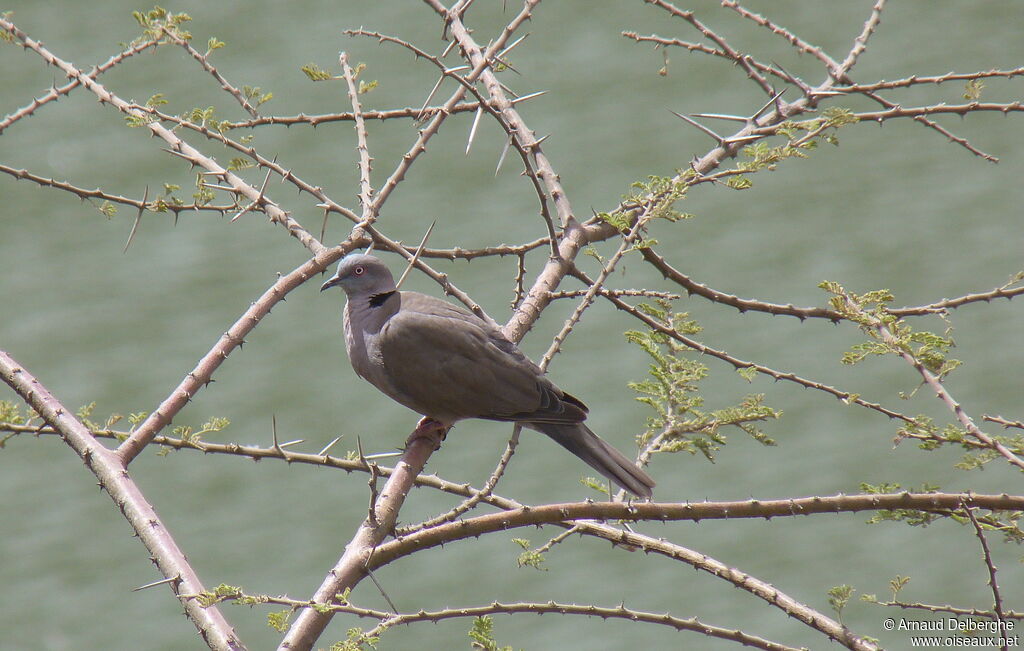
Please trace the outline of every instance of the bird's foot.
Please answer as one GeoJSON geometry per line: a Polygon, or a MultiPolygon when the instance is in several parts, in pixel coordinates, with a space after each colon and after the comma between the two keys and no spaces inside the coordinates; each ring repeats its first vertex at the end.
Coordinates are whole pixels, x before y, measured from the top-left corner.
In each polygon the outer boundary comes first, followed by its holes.
{"type": "Polygon", "coordinates": [[[436,439],[436,443],[435,450],[440,448],[440,444],[444,439],[449,427],[438,421],[424,416],[419,422],[414,430],[407,439],[406,444],[407,447],[420,438],[436,439]]]}

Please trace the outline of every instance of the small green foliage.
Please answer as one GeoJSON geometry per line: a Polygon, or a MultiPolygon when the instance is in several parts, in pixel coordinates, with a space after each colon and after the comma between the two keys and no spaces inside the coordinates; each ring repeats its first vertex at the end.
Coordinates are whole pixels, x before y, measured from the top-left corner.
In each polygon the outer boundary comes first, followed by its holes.
{"type": "Polygon", "coordinates": [[[748,366],[736,370],[739,375],[748,381],[752,383],[758,374],[758,369],[753,366],[748,366]]]}
{"type": "Polygon", "coordinates": [[[898,575],[891,580],[890,581],[890,588],[892,595],[892,600],[895,601],[899,593],[906,585],[911,580],[910,577],[906,577],[898,575]]]}
{"type": "MultiPolygon", "coordinates": [[[[929,451],[938,449],[949,444],[960,446],[965,452],[961,459],[954,467],[964,470],[972,470],[981,468],[986,464],[1001,457],[998,451],[981,445],[958,423],[950,423],[941,428],[934,424],[931,418],[924,416],[917,416],[913,421],[902,425],[897,433],[896,442],[908,439],[915,440],[920,449],[929,451]]],[[[1020,434],[1009,435],[999,434],[989,436],[1015,454],[1024,454],[1024,435],[1020,434]]]]}
{"type": "Polygon", "coordinates": [[[133,11],[132,15],[143,29],[143,35],[132,43],[137,43],[147,40],[162,40],[166,35],[188,41],[192,38],[191,34],[180,27],[191,19],[190,15],[183,13],[171,13],[159,6],[155,6],[153,10],[147,12],[133,11]]]}
{"type": "Polygon", "coordinates": [[[837,128],[858,123],[859,119],[851,109],[839,107],[830,107],[825,109],[822,113],[824,119],[823,126],[827,128],[837,128]]]}
{"type": "Polygon", "coordinates": [[[180,206],[184,203],[178,198],[173,196],[173,192],[180,190],[180,186],[175,184],[164,183],[164,192],[153,201],[150,210],[160,213],[167,212],[171,206],[180,206]]]}
{"type": "Polygon", "coordinates": [[[227,418],[219,417],[214,417],[201,425],[197,431],[191,426],[180,425],[173,428],[172,435],[180,439],[185,443],[193,446],[200,443],[203,435],[212,432],[219,432],[231,423],[227,418]]]}
{"type": "Polygon", "coordinates": [[[222,584],[210,591],[203,592],[197,595],[197,600],[201,606],[205,608],[229,599],[240,599],[243,595],[242,589],[239,587],[222,584]]]}
{"type": "Polygon", "coordinates": [[[584,486],[585,486],[610,499],[612,495],[610,486],[606,480],[594,478],[594,477],[587,476],[580,478],[579,482],[584,486]]]}
{"type": "Polygon", "coordinates": [[[733,176],[730,176],[726,182],[726,186],[736,190],[744,190],[753,187],[753,183],[746,176],[740,175],[733,176]]]}
{"type": "Polygon", "coordinates": [[[366,94],[372,91],[378,87],[378,81],[374,80],[367,82],[360,79],[357,90],[358,94],[366,94]]]}
{"type": "Polygon", "coordinates": [[[99,212],[104,215],[107,219],[111,219],[117,214],[118,210],[117,206],[108,201],[104,201],[98,208],[99,212]]]}
{"type": "Polygon", "coordinates": [[[622,233],[626,233],[630,227],[630,222],[626,215],[620,212],[607,213],[605,212],[596,213],[597,218],[607,223],[615,228],[622,233]]]}
{"type": "MultiPolygon", "coordinates": [[[[906,509],[883,510],[876,513],[867,523],[872,524],[884,521],[902,521],[911,526],[926,526],[939,519],[945,517],[967,527],[973,527],[973,522],[962,507],[951,511],[928,512],[906,509]]],[[[1024,531],[1021,527],[1021,519],[1024,515],[1022,511],[1004,511],[994,510],[984,514],[975,515],[975,519],[984,530],[1001,533],[1005,541],[1024,545],[1024,531]]],[[[899,483],[884,483],[879,485],[861,484],[861,488],[865,493],[872,494],[892,493],[902,490],[899,483]]],[[[941,487],[925,483],[920,488],[907,490],[907,492],[938,493],[941,487]]],[[[892,583],[894,593],[899,592],[892,583]]],[[[910,578],[903,580],[904,585],[910,578]]]]}
{"type": "Polygon", "coordinates": [[[197,205],[201,206],[209,204],[215,199],[215,192],[207,186],[206,177],[202,174],[196,174],[196,191],[192,195],[197,205]]]}
{"type": "Polygon", "coordinates": [[[777,130],[778,134],[787,138],[789,142],[783,146],[786,158],[793,156],[807,157],[799,151],[813,149],[817,146],[817,138],[819,137],[828,143],[838,147],[839,141],[836,131],[840,128],[848,125],[857,123],[859,120],[852,110],[839,107],[829,107],[822,112],[820,117],[797,122],[788,121],[781,124],[777,130]]]}
{"type": "Polygon", "coordinates": [[[231,159],[226,169],[233,171],[238,171],[251,168],[255,165],[251,160],[239,157],[231,159]]]}
{"type": "Polygon", "coordinates": [[[272,612],[268,613],[267,618],[268,626],[272,628],[278,632],[283,633],[288,630],[290,618],[293,611],[290,609],[286,609],[282,611],[272,612]]]}
{"type": "MultiPolygon", "coordinates": [[[[0,41],[8,43],[14,43],[15,39],[13,34],[5,30],[0,31],[0,41]]],[[[9,22],[10,22],[13,15],[13,11],[5,11],[0,13],[0,17],[9,22]]]]}
{"type": "Polygon", "coordinates": [[[653,238],[639,238],[634,244],[630,250],[639,250],[648,249],[658,245],[659,243],[657,239],[653,238]]]}
{"type": "Polygon", "coordinates": [[[599,251],[594,247],[588,244],[583,250],[583,254],[593,258],[603,265],[605,261],[604,257],[600,255],[599,251]]]}
{"type": "Polygon", "coordinates": [[[157,121],[159,119],[155,116],[150,114],[133,111],[124,117],[125,123],[130,128],[140,128],[157,121]]]}
{"type": "MultiPolygon", "coordinates": [[[[133,108],[124,118],[126,125],[130,128],[140,128],[158,121],[159,116],[133,108]]],[[[158,93],[150,97],[145,104],[147,108],[155,110],[160,106],[168,103],[163,94],[158,93]]]]}
{"type": "Polygon", "coordinates": [[[542,566],[545,560],[544,554],[535,549],[531,549],[529,540],[521,538],[513,538],[512,542],[520,546],[524,550],[517,558],[517,567],[531,567],[537,570],[546,571],[548,569],[542,566]]]}
{"type": "Polygon", "coordinates": [[[91,432],[100,429],[98,425],[89,419],[96,406],[96,402],[94,401],[81,407],[76,411],[76,415],[79,421],[81,421],[91,432]]]}
{"type": "Polygon", "coordinates": [[[943,335],[925,331],[914,331],[907,322],[892,315],[887,309],[888,304],[895,299],[889,290],[874,290],[861,295],[850,292],[834,281],[824,281],[818,285],[831,295],[829,302],[832,308],[846,318],[858,324],[871,340],[854,345],[842,358],[843,364],[857,364],[869,356],[890,354],[909,355],[926,369],[941,379],[959,366],[961,362],[946,356],[955,343],[949,335],[952,330],[948,326],[943,335]],[[882,329],[888,330],[889,336],[882,335],[882,329]]]}
{"type": "Polygon", "coordinates": [[[225,120],[222,121],[215,119],[215,107],[211,106],[204,109],[197,107],[186,112],[179,117],[196,125],[207,128],[218,133],[223,133],[229,130],[229,121],[225,120]]]}
{"type": "Polygon", "coordinates": [[[205,56],[209,56],[209,54],[215,50],[220,49],[226,46],[225,42],[221,41],[215,37],[211,36],[208,41],[208,48],[205,56]]]}
{"type": "Polygon", "coordinates": [[[985,85],[981,79],[971,79],[966,82],[963,95],[963,99],[971,101],[978,101],[981,97],[982,91],[985,87],[985,85]]]}
{"type": "Polygon", "coordinates": [[[329,80],[333,78],[328,72],[313,62],[301,67],[301,71],[312,81],[316,82],[329,80]]]}
{"type": "Polygon", "coordinates": [[[347,632],[347,640],[337,642],[330,647],[330,651],[364,651],[367,649],[375,649],[379,641],[379,636],[366,636],[363,631],[358,628],[350,628],[347,632]]]}
{"type": "Polygon", "coordinates": [[[473,640],[471,647],[476,650],[483,651],[513,651],[511,646],[499,646],[494,637],[494,628],[492,616],[482,616],[474,619],[473,626],[467,635],[473,640]]]}
{"type": "Polygon", "coordinates": [[[988,449],[978,450],[965,453],[959,462],[953,466],[962,470],[972,470],[979,469],[988,463],[997,459],[1001,456],[996,450],[988,449]]]}
{"type": "Polygon", "coordinates": [[[251,106],[255,108],[273,99],[273,93],[269,92],[263,93],[261,87],[252,87],[247,85],[242,87],[242,93],[245,99],[251,106]]]}
{"type": "MultiPolygon", "coordinates": [[[[21,414],[19,406],[12,402],[0,400],[0,425],[5,426],[14,426],[26,424],[26,418],[21,414]]],[[[13,432],[0,438],[0,449],[4,448],[7,440],[18,435],[13,432]]]]}
{"type": "Polygon", "coordinates": [[[21,414],[18,405],[9,401],[0,400],[0,422],[9,424],[20,425],[26,423],[25,419],[21,414]]]}
{"type": "MultiPolygon", "coordinates": [[[[672,222],[693,217],[691,215],[678,212],[674,207],[675,203],[686,197],[690,181],[694,176],[693,170],[677,170],[676,177],[648,176],[646,181],[638,181],[631,184],[632,191],[623,196],[625,209],[630,211],[641,209],[647,219],[663,219],[672,222]]],[[[629,230],[616,225],[620,232],[629,230]]],[[[623,215],[619,220],[629,219],[623,215]]],[[[617,223],[609,221],[614,225],[617,223]]]]}
{"type": "MultiPolygon", "coordinates": [[[[747,396],[738,405],[708,412],[703,409],[703,399],[698,392],[700,382],[709,373],[706,366],[688,357],[689,349],[660,330],[626,331],[627,341],[640,347],[651,359],[648,379],[628,384],[638,395],[637,400],[651,408],[656,414],[648,418],[646,431],[638,438],[641,445],[653,443],[652,452],[679,452],[700,453],[711,461],[727,440],[722,430],[730,426],[739,428],[764,445],[775,445],[774,441],[757,428],[753,423],[779,417],[780,413],[764,405],[762,395],[747,396]]],[[[664,327],[684,335],[692,335],[700,332],[700,326],[684,313],[674,313],[670,301],[660,300],[654,304],[640,304],[638,308],[661,323],[664,327]]]]}
{"type": "Polygon", "coordinates": [[[668,75],[669,70],[670,60],[667,48],[662,48],[664,65],[657,72],[658,75],[664,77],[668,75]]]}
{"type": "Polygon", "coordinates": [[[129,414],[128,419],[133,429],[143,422],[149,416],[148,412],[135,412],[129,414]]]}
{"type": "MultiPolygon", "coordinates": [[[[941,517],[939,514],[910,509],[894,509],[892,510],[878,510],[866,523],[875,524],[885,521],[902,521],[911,526],[918,526],[925,527],[941,517]]],[[[921,493],[938,493],[941,487],[924,483],[919,489],[903,489],[899,483],[883,483],[876,485],[861,483],[860,488],[863,493],[870,494],[890,494],[902,491],[921,493]]]]}
{"type": "Polygon", "coordinates": [[[164,98],[164,94],[158,93],[151,96],[147,101],[145,105],[150,108],[154,109],[161,105],[165,105],[169,102],[164,98]]]}
{"type": "Polygon", "coordinates": [[[335,597],[335,601],[342,605],[349,605],[350,601],[351,587],[346,587],[342,593],[336,593],[335,597]]]}
{"type": "Polygon", "coordinates": [[[843,622],[842,616],[844,608],[855,591],[851,586],[845,585],[839,585],[828,590],[828,602],[831,608],[837,613],[840,623],[843,622]]]}

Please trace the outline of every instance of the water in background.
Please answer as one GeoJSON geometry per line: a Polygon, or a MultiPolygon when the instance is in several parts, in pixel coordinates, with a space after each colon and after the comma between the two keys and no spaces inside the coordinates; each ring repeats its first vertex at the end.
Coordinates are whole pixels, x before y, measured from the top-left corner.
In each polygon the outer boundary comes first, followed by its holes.
{"type": "MultiPolygon", "coordinates": [[[[1024,167],[1020,117],[992,114],[942,122],[1002,161],[992,166],[917,124],[857,125],[839,133],[841,143],[757,177],[750,192],[701,186],[681,207],[696,219],[653,228],[661,251],[695,279],[727,292],[796,305],[823,304],[819,281],[836,279],[855,291],[889,287],[908,306],[996,287],[1021,266],[1020,180],[1024,167]]],[[[135,214],[123,209],[109,220],[88,202],[0,177],[0,343],[71,408],[96,401],[95,416],[152,410],[258,294],[309,255],[298,243],[254,213],[230,223],[212,214],[145,215],[130,250],[121,252],[135,214]]],[[[640,2],[609,4],[596,12],[585,2],[541,4],[505,81],[519,92],[550,91],[520,108],[540,136],[579,214],[612,208],[633,180],[683,167],[712,142],[667,111],[743,113],[764,102],[755,87],[727,63],[672,50],[666,77],[661,53],[620,37],[622,29],[695,39],[686,24],[640,2]]],[[[132,594],[129,589],[159,578],[129,529],[70,450],[53,437],[21,437],[0,450],[0,628],[4,649],[196,649],[195,634],[163,587],[132,594]]],[[[224,582],[255,592],[305,597],[315,589],[366,510],[364,476],[185,452],[161,456],[143,453],[131,470],[209,587],[224,582]]],[[[861,480],[1013,492],[1019,477],[997,464],[982,476],[954,471],[956,455],[890,447],[895,425],[866,410],[839,407],[826,395],[760,379],[748,386],[730,368],[708,359],[707,408],[730,405],[749,392],[763,392],[785,418],[766,427],[780,446],[767,449],[735,433],[715,465],[691,456],[659,459],[653,467],[662,500],[770,498],[857,491],[861,480]]],[[[275,416],[281,440],[303,438],[308,452],[343,434],[339,449],[399,447],[416,418],[353,376],[342,348],[339,293],[319,295],[311,282],[276,308],[174,424],[197,426],[213,415],[233,423],[210,440],[268,445],[275,416]]],[[[378,572],[401,610],[519,600],[619,604],[730,626],[786,643],[821,645],[788,618],[716,580],[659,559],[617,552],[593,540],[571,541],[550,551],[547,572],[516,568],[512,535],[497,535],[415,556],[378,572]]],[[[229,80],[275,93],[265,111],[281,115],[349,110],[341,84],[310,84],[298,68],[312,61],[333,70],[339,48],[381,85],[363,98],[368,108],[419,106],[437,73],[402,50],[340,34],[359,25],[392,33],[439,53],[440,22],[428,8],[369,3],[178,2],[170,9],[190,12],[197,45],[214,35],[228,43],[213,59],[229,80]]],[[[827,612],[826,589],[844,583],[885,596],[890,577],[910,574],[915,594],[983,608],[991,602],[972,532],[944,522],[927,531],[898,525],[864,526],[868,515],[638,527],[717,557],[827,612]]],[[[463,153],[471,119],[469,114],[450,119],[388,205],[379,225],[392,237],[412,243],[437,218],[433,247],[520,243],[544,234],[534,196],[510,155],[497,179],[493,173],[503,136],[485,119],[469,156],[463,153]]],[[[0,161],[42,175],[136,197],[176,182],[187,199],[195,176],[109,108],[79,90],[1,135],[0,161]]],[[[696,298],[677,304],[704,324],[703,341],[736,355],[841,387],[908,412],[941,413],[926,395],[906,406],[894,394],[917,386],[912,370],[887,358],[850,370],[836,362],[858,335],[849,328],[734,312],[696,298]]],[[[1024,52],[1012,2],[937,7],[920,1],[893,4],[855,73],[858,80],[1021,66],[1024,52]]],[[[554,380],[592,405],[591,427],[625,450],[648,415],[624,386],[646,373],[644,354],[625,347],[621,333],[638,324],[600,303],[587,314],[551,368],[554,380]]],[[[949,385],[976,417],[1019,407],[1024,343],[1017,306],[1005,301],[957,311],[957,356],[969,361],[949,385]]],[[[127,4],[13,2],[15,22],[80,68],[105,59],[138,33],[127,4]]],[[[628,623],[521,617],[496,619],[499,640],[518,648],[680,648],[732,648],[725,643],[628,623]]],[[[255,146],[353,207],[357,181],[352,125],[260,129],[255,146]]],[[[170,113],[216,105],[222,118],[241,113],[183,51],[169,47],[128,62],[100,79],[116,94],[139,101],[164,92],[170,113]]],[[[582,499],[584,466],[528,431],[501,489],[527,502],[582,499]]],[[[869,4],[751,5],[840,57],[861,28],[869,4]]],[[[429,465],[445,478],[481,485],[501,452],[507,426],[464,422],[429,465]]],[[[514,260],[437,263],[500,322],[508,316],[514,260]]],[[[739,44],[814,81],[820,77],[811,58],[796,59],[782,41],[706,1],[692,7],[739,44]]],[[[63,77],[31,53],[0,47],[1,110],[7,114],[63,77]]],[[[390,631],[381,648],[465,648],[468,621],[390,631]]],[[[369,124],[378,187],[415,136],[413,124],[369,124]]],[[[264,625],[264,611],[226,606],[226,614],[253,649],[269,648],[279,637],[264,625]]],[[[322,217],[309,199],[274,181],[267,192],[312,231],[322,217]]],[[[552,306],[522,345],[537,359],[572,308],[568,303],[552,306]]],[[[632,255],[611,284],[674,289],[632,255]]],[[[404,522],[446,510],[452,500],[422,489],[407,502],[404,522]]],[[[844,619],[857,632],[881,632],[882,609],[853,602],[844,619]]],[[[897,96],[903,105],[960,100],[956,83],[897,96]]],[[[470,12],[483,42],[503,17],[498,3],[479,3],[470,12]]],[[[1021,580],[1013,549],[997,546],[1004,586],[1021,580]]],[[[356,594],[360,605],[386,607],[370,583],[356,594]]],[[[361,622],[338,618],[324,645],[361,622]]],[[[343,239],[349,226],[334,218],[326,242],[343,239]]],[[[516,531],[539,546],[552,531],[516,531]]],[[[409,287],[437,293],[437,287],[414,275],[409,287]]],[[[233,156],[188,137],[224,162],[233,156]]],[[[542,252],[528,260],[531,274],[544,262],[542,252]]]]}

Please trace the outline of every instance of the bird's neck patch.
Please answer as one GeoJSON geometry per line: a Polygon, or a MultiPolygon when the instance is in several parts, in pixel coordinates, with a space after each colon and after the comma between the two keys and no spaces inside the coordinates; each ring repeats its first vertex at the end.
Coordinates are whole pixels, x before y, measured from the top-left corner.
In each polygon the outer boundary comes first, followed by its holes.
{"type": "Polygon", "coordinates": [[[378,307],[382,305],[385,301],[393,295],[397,293],[397,290],[393,290],[391,291],[372,295],[369,299],[369,305],[372,307],[378,307]]]}

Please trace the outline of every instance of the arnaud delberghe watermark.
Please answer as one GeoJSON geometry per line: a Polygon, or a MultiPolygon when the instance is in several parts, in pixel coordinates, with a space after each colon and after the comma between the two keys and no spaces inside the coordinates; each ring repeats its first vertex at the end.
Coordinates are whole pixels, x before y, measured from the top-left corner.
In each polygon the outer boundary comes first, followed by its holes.
{"type": "Polygon", "coordinates": [[[1002,621],[954,617],[920,620],[901,618],[886,618],[882,624],[886,631],[925,632],[948,632],[967,633],[966,636],[957,635],[933,636],[909,636],[913,647],[934,647],[943,648],[976,647],[999,648],[1020,646],[1020,635],[1010,633],[1015,629],[1017,622],[1010,620],[1002,621]]]}
{"type": "Polygon", "coordinates": [[[1015,620],[998,621],[994,620],[952,617],[945,618],[918,620],[903,618],[896,619],[888,617],[884,622],[884,629],[891,631],[906,631],[911,632],[928,631],[981,632],[985,632],[995,635],[1013,631],[1016,625],[1015,620]]]}

